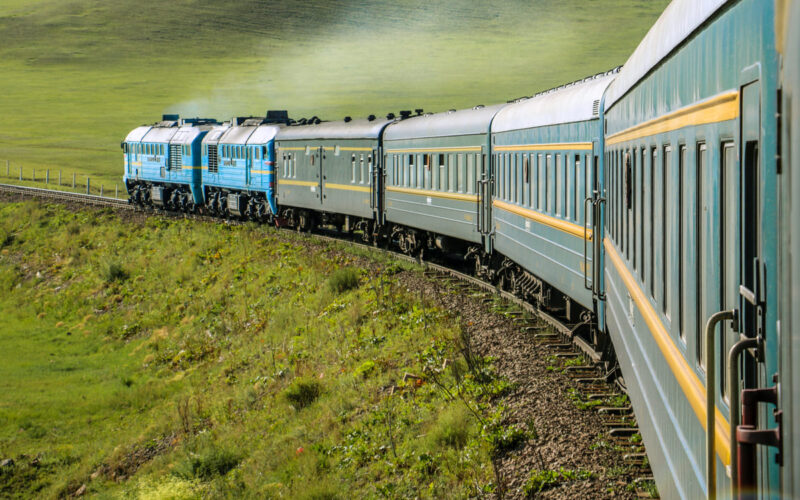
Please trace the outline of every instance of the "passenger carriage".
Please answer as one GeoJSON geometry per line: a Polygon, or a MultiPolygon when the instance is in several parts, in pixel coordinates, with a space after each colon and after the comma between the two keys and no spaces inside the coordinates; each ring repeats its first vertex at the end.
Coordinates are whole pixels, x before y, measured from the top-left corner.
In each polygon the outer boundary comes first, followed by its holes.
{"type": "Polygon", "coordinates": [[[129,133],[122,145],[124,156],[124,182],[133,202],[144,205],[153,205],[174,210],[191,211],[203,202],[201,186],[200,160],[201,156],[200,145],[203,138],[216,122],[209,119],[180,119],[178,115],[164,115],[161,121],[151,126],[138,127],[129,133]]]}
{"type": "Polygon", "coordinates": [[[507,258],[501,265],[502,281],[518,295],[537,299],[541,305],[566,307],[566,317],[577,316],[569,309],[572,301],[593,312],[599,291],[597,275],[601,268],[595,265],[600,248],[595,243],[594,213],[599,207],[596,168],[602,149],[602,129],[598,114],[603,93],[615,76],[611,71],[509,104],[497,113],[491,127],[494,186],[492,203],[494,250],[507,258]]]}
{"type": "Polygon", "coordinates": [[[322,224],[334,225],[347,232],[360,230],[366,239],[371,238],[375,230],[382,222],[381,178],[380,152],[382,147],[381,139],[384,128],[393,121],[393,117],[381,119],[371,116],[366,119],[351,120],[349,117],[342,121],[295,125],[282,129],[276,138],[278,161],[278,179],[277,198],[282,219],[291,226],[306,229],[322,224]]]}
{"type": "Polygon", "coordinates": [[[416,116],[388,126],[384,135],[384,147],[386,171],[385,204],[386,223],[390,230],[392,239],[407,253],[416,254],[434,245],[446,252],[460,252],[465,243],[470,245],[469,256],[474,259],[476,269],[486,274],[491,271],[488,260],[491,249],[491,206],[489,154],[490,150],[489,135],[491,120],[504,105],[478,106],[471,109],[416,116]]]}
{"type": "MultiPolygon", "coordinates": [[[[778,370],[777,288],[778,272],[776,137],[777,62],[774,44],[774,4],[760,0],[674,0],[624,66],[605,94],[604,125],[606,129],[603,183],[608,204],[605,213],[605,290],[607,297],[607,322],[661,495],[666,498],[696,498],[730,491],[737,477],[755,478],[757,466],[763,473],[757,486],[762,493],[779,491],[780,481],[776,447],[759,446],[754,456],[744,446],[746,464],[737,467],[735,428],[739,421],[739,389],[772,386],[772,377],[778,370]],[[713,342],[706,348],[704,329],[712,316],[713,342]],[[738,354],[729,371],[726,357],[736,343],[738,354]]],[[[760,405],[758,423],[761,428],[775,428],[772,405],[760,405]]]]}

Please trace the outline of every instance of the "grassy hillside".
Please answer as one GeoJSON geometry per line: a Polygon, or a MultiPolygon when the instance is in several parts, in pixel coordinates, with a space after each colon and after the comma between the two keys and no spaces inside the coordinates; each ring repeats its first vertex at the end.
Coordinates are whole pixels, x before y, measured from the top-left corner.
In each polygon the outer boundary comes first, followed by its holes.
{"type": "Polygon", "coordinates": [[[28,167],[77,170],[108,184],[120,179],[119,143],[127,131],[140,124],[153,122],[163,111],[226,118],[234,115],[263,114],[266,108],[289,109],[294,117],[316,115],[328,119],[418,108],[435,110],[501,102],[621,65],[669,1],[660,0],[555,0],[492,2],[447,0],[433,3],[421,0],[363,0],[310,2],[178,0],[167,2],[156,0],[6,0],[0,4],[0,80],[0,171],[6,160],[28,167]]]}
{"type": "Polygon", "coordinates": [[[286,498],[413,497],[473,496],[494,487],[490,455],[526,438],[526,429],[503,425],[502,395],[509,387],[484,360],[472,356],[468,365],[460,352],[460,320],[451,313],[432,306],[416,293],[398,285],[398,276],[414,268],[387,260],[369,260],[341,244],[314,243],[289,233],[253,226],[237,227],[153,218],[122,221],[113,212],[72,211],[62,206],[4,203],[0,207],[0,440],[0,467],[0,498],[60,498],[80,491],[106,498],[282,497],[286,498]],[[406,374],[427,375],[438,383],[422,383],[406,374]]]}

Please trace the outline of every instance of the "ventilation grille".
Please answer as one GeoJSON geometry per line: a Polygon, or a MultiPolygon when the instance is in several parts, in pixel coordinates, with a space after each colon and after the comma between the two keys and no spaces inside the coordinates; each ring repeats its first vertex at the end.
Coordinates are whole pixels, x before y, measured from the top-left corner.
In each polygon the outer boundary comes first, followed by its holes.
{"type": "Polygon", "coordinates": [[[177,170],[181,169],[182,163],[181,145],[170,144],[169,149],[169,163],[170,169],[177,170]]]}
{"type": "Polygon", "coordinates": [[[208,145],[208,169],[209,173],[218,173],[218,146],[214,145],[208,145]]]}
{"type": "Polygon", "coordinates": [[[594,116],[598,116],[599,114],[599,109],[600,101],[598,100],[594,100],[592,108],[592,115],[594,116]]]}

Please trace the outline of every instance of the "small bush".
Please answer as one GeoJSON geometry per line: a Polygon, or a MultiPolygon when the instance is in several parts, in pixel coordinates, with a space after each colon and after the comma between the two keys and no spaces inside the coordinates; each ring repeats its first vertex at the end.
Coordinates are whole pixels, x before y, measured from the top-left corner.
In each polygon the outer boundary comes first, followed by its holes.
{"type": "Polygon", "coordinates": [[[122,282],[126,281],[129,277],[129,272],[120,264],[115,262],[108,264],[105,270],[104,275],[106,282],[122,282]]]}
{"type": "Polygon", "coordinates": [[[484,431],[487,439],[494,453],[499,454],[515,449],[523,443],[528,440],[529,436],[525,431],[514,425],[507,426],[499,425],[491,425],[484,431]]]}
{"type": "Polygon", "coordinates": [[[318,380],[307,378],[295,379],[289,387],[285,391],[284,396],[295,409],[299,410],[308,406],[314,402],[318,398],[321,393],[321,385],[318,380]]]}
{"type": "Polygon", "coordinates": [[[526,496],[531,497],[535,494],[560,483],[589,479],[594,476],[590,471],[565,469],[562,467],[558,470],[536,470],[532,471],[523,488],[526,496]]]}
{"type": "Polygon", "coordinates": [[[7,231],[0,230],[0,248],[4,248],[12,245],[15,239],[14,234],[6,232],[7,231]]]}
{"type": "Polygon", "coordinates": [[[473,418],[467,409],[462,406],[452,406],[440,414],[437,424],[431,433],[433,439],[438,445],[448,446],[459,449],[465,446],[469,438],[473,418]]]}
{"type": "Polygon", "coordinates": [[[339,294],[357,287],[359,283],[359,272],[353,268],[343,268],[334,272],[328,279],[328,286],[331,292],[339,294]]]}
{"type": "Polygon", "coordinates": [[[221,449],[216,447],[210,447],[197,454],[193,454],[184,461],[176,466],[175,472],[178,476],[189,479],[196,478],[203,480],[209,480],[216,476],[224,476],[241,462],[241,456],[233,451],[221,449]]]}
{"type": "Polygon", "coordinates": [[[356,367],[355,373],[364,379],[368,378],[375,369],[375,363],[370,360],[366,361],[357,368],[356,367]]]}

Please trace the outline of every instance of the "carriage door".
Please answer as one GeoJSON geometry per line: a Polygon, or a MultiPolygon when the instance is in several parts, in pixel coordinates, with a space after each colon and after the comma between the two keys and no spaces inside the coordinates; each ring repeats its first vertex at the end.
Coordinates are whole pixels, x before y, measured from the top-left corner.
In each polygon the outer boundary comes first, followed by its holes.
{"type": "MultiPolygon", "coordinates": [[[[492,251],[492,192],[494,181],[490,160],[487,158],[486,147],[482,146],[480,155],[475,155],[477,164],[474,167],[478,173],[475,186],[477,197],[477,227],[483,238],[484,244],[484,249],[487,253],[492,251]]],[[[468,161],[468,169],[471,168],[468,161]]]]}
{"type": "Polygon", "coordinates": [[[321,204],[324,203],[324,199],[325,195],[323,191],[324,180],[326,179],[324,172],[323,165],[325,157],[324,146],[320,146],[312,150],[313,151],[310,158],[312,171],[314,171],[318,182],[317,187],[317,197],[320,201],[321,204]]]}
{"type": "Polygon", "coordinates": [[[606,200],[602,197],[598,175],[599,161],[598,153],[599,147],[596,139],[592,144],[592,154],[586,156],[585,175],[586,196],[584,200],[584,260],[583,264],[585,289],[592,291],[593,297],[600,300],[605,300],[605,296],[602,290],[602,272],[603,268],[601,258],[603,250],[602,243],[603,237],[601,212],[606,200]]]}
{"type": "Polygon", "coordinates": [[[369,174],[370,184],[370,207],[377,222],[380,223],[380,214],[382,207],[380,200],[380,189],[381,171],[385,168],[386,162],[385,156],[381,159],[381,151],[373,149],[371,155],[373,160],[370,164],[370,170],[369,174]]]}

